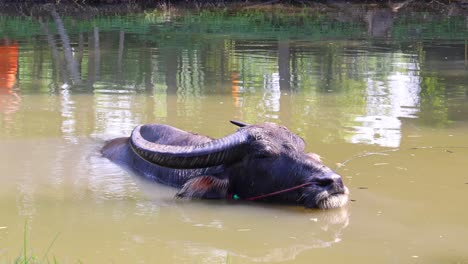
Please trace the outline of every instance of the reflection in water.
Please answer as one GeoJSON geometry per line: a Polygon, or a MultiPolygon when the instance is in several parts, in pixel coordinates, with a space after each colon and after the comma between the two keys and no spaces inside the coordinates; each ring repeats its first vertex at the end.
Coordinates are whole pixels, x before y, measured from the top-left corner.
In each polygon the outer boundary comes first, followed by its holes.
{"type": "Polygon", "coordinates": [[[18,70],[19,46],[16,41],[4,40],[0,40],[0,90],[6,90],[10,91],[13,87],[16,82],[16,77],[18,70]]]}
{"type": "Polygon", "coordinates": [[[234,106],[237,108],[242,108],[243,106],[243,99],[242,95],[243,91],[242,81],[239,80],[239,74],[237,71],[233,71],[231,74],[231,95],[234,101],[234,106]]]}
{"type": "MultiPolygon", "coordinates": [[[[271,14],[263,16],[257,13],[242,17],[206,13],[202,16],[149,20],[145,16],[99,17],[86,21],[49,11],[35,24],[24,18],[0,19],[0,38],[8,39],[0,43],[0,160],[2,205],[1,226],[21,223],[24,217],[32,218],[36,233],[50,228],[50,234],[39,234],[41,244],[48,245],[54,233],[64,230],[65,241],[51,251],[58,252],[78,252],[72,259],[90,256],[90,263],[110,261],[98,254],[110,255],[145,262],[155,255],[167,262],[208,262],[220,263],[232,257],[241,262],[309,261],[309,255],[323,254],[323,260],[333,257],[314,249],[331,247],[335,250],[355,251],[356,242],[378,250],[380,261],[402,239],[378,246],[373,243],[388,238],[403,225],[416,230],[413,239],[433,228],[446,238],[446,222],[421,225],[417,217],[430,215],[412,210],[414,203],[427,204],[427,195],[418,198],[422,191],[435,190],[450,198],[452,204],[462,200],[465,175],[460,170],[467,154],[457,150],[437,154],[447,164],[454,161],[451,174],[459,178],[434,184],[447,169],[418,178],[419,170],[426,167],[423,153],[405,153],[393,160],[399,167],[391,167],[388,160],[354,160],[352,165],[362,162],[361,166],[344,168],[346,179],[356,186],[370,186],[353,192],[359,202],[352,204],[354,228],[347,228],[350,214],[346,209],[334,211],[299,211],[286,207],[272,207],[261,204],[238,204],[173,200],[175,190],[144,182],[100,157],[98,150],[105,139],[129,135],[137,123],[160,122],[218,137],[235,130],[226,120],[236,118],[248,122],[272,121],[282,123],[301,134],[319,153],[328,151],[328,163],[347,158],[359,149],[374,150],[369,144],[390,147],[400,147],[404,144],[435,143],[459,145],[466,141],[467,107],[466,41],[456,33],[466,29],[466,18],[453,17],[438,21],[437,16],[394,13],[379,18],[379,12],[360,10],[355,13],[358,23],[349,19],[341,23],[333,17],[308,15],[297,20],[271,14]],[[397,212],[391,217],[404,221],[389,231],[381,229],[382,213],[374,217],[375,212],[391,213],[394,207],[397,212]],[[372,242],[359,240],[370,222],[375,230],[372,242]],[[428,135],[426,128],[446,127],[455,122],[456,129],[428,135]],[[412,128],[428,138],[409,137],[412,128]],[[413,158],[408,164],[400,165],[408,157],[413,158]],[[423,186],[415,191],[413,182],[423,186]],[[50,226],[51,219],[58,225],[50,226]]],[[[437,210],[461,215],[460,206],[449,207],[448,202],[437,210]]],[[[418,241],[405,242],[397,257],[421,254],[408,251],[407,246],[418,241]]],[[[17,237],[8,237],[8,244],[21,244],[21,229],[17,237]]],[[[466,217],[462,218],[452,233],[462,233],[466,217]]],[[[466,245],[459,238],[451,241],[451,246],[466,245]]],[[[432,239],[434,247],[446,242],[432,239]]]]}
{"type": "Polygon", "coordinates": [[[267,263],[294,260],[297,256],[305,251],[317,248],[327,248],[342,241],[343,231],[348,226],[350,214],[347,207],[335,210],[322,211],[318,210],[307,210],[282,206],[265,208],[257,204],[227,204],[217,201],[208,205],[214,210],[207,209],[204,205],[207,201],[175,201],[171,198],[176,194],[174,189],[156,184],[149,184],[147,180],[141,179],[137,175],[136,182],[140,190],[144,192],[152,201],[152,205],[146,209],[167,214],[164,208],[170,208],[177,213],[176,224],[179,228],[178,232],[171,232],[159,235],[172,248],[184,251],[188,259],[196,258],[210,263],[225,260],[227,256],[235,257],[250,262],[262,262],[267,263]],[[256,215],[255,219],[247,218],[243,215],[256,215]],[[205,235],[201,238],[195,234],[202,231],[205,235]],[[215,235],[222,231],[222,236],[215,235]]]}
{"type": "Polygon", "coordinates": [[[35,197],[36,191],[35,193],[37,187],[32,180],[33,174],[31,167],[26,164],[22,179],[18,179],[17,186],[16,191],[17,189],[16,203],[18,212],[17,212],[19,216],[24,216],[30,218],[36,214],[36,204],[35,197]]]}
{"type": "Polygon", "coordinates": [[[262,220],[258,222],[246,222],[239,226],[238,218],[234,217],[231,212],[224,210],[213,218],[198,219],[200,214],[188,215],[189,209],[184,207],[185,211],[179,211],[184,214],[184,223],[203,230],[208,233],[223,231],[223,236],[229,237],[228,242],[217,239],[200,241],[186,240],[177,240],[170,243],[172,247],[183,248],[187,255],[192,258],[195,256],[199,259],[210,262],[221,261],[229,256],[250,262],[260,262],[267,263],[289,261],[296,259],[298,255],[312,249],[330,247],[342,241],[342,233],[349,223],[349,215],[346,208],[334,211],[314,212],[306,215],[288,211],[284,214],[274,210],[265,212],[255,212],[262,220]],[[287,226],[294,226],[294,230],[287,228],[287,226]]]}
{"type": "Polygon", "coordinates": [[[367,88],[367,96],[366,115],[357,117],[355,121],[363,125],[355,127],[356,133],[351,139],[352,143],[376,144],[381,146],[390,147],[399,147],[402,136],[400,118],[415,118],[418,112],[420,88],[420,80],[418,76],[418,66],[414,63],[398,63],[399,67],[407,69],[407,73],[396,72],[390,73],[388,77],[384,81],[368,79],[367,88]]]}
{"type": "Polygon", "coordinates": [[[200,69],[201,63],[199,60],[200,56],[197,50],[182,50],[181,55],[181,65],[179,66],[178,79],[178,95],[183,98],[186,97],[201,97],[203,94],[203,86],[205,82],[204,72],[200,69]]]}
{"type": "Polygon", "coordinates": [[[81,79],[79,75],[78,65],[72,53],[72,49],[71,47],[70,40],[66,31],[62,20],[56,11],[53,6],[49,6],[51,9],[51,14],[55,22],[57,28],[57,32],[58,32],[60,36],[65,57],[65,63],[67,67],[71,80],[73,84],[81,84],[81,79]]]}
{"type": "MultiPolygon", "coordinates": [[[[63,18],[52,8],[48,22],[46,17],[39,19],[41,31],[48,43],[49,53],[39,59],[29,63],[26,51],[24,62],[17,65],[25,76],[34,69],[45,69],[46,74],[37,74],[22,80],[21,89],[59,94],[62,99],[61,111],[62,115],[61,126],[62,134],[72,138],[77,129],[77,109],[72,95],[82,92],[95,94],[93,109],[97,130],[119,135],[142,120],[155,121],[157,116],[162,121],[169,122],[182,116],[199,118],[200,111],[206,110],[202,102],[205,96],[214,94],[231,95],[234,107],[227,118],[237,117],[254,122],[261,120],[285,122],[295,117],[299,120],[306,120],[312,116],[304,114],[328,103],[327,99],[321,102],[314,99],[326,94],[336,97],[337,104],[348,109],[354,107],[351,112],[337,110],[340,124],[354,124],[355,131],[353,135],[340,134],[336,127],[333,138],[341,138],[353,143],[376,144],[389,147],[398,147],[401,137],[401,118],[415,117],[437,108],[437,115],[430,113],[425,116],[437,116],[447,125],[451,109],[438,106],[439,102],[432,97],[437,94],[443,97],[445,92],[435,92],[431,89],[441,90],[442,84],[427,90],[418,87],[429,82],[429,78],[421,79],[420,75],[431,76],[426,68],[447,67],[441,50],[433,52],[425,42],[405,44],[401,47],[387,41],[371,43],[357,40],[335,43],[311,41],[300,32],[301,28],[291,23],[291,37],[282,37],[274,41],[268,35],[246,40],[232,35],[210,35],[212,24],[208,21],[206,35],[160,31],[162,25],[133,17],[123,21],[111,22],[110,26],[98,19],[93,26],[83,29],[63,18]],[[133,93],[144,93],[154,97],[152,105],[146,108],[152,112],[135,116],[135,111],[138,107],[131,102],[133,93]],[[125,23],[142,22],[150,33],[137,34],[129,30],[125,23]],[[295,95],[312,98],[300,104],[291,105],[287,95],[295,95]],[[38,88],[36,82],[44,76],[49,79],[38,88]],[[110,99],[109,94],[129,94],[117,99],[110,99]],[[425,97],[428,92],[431,98],[420,100],[421,94],[425,97]],[[440,57],[436,64],[429,58],[440,57]]],[[[387,31],[394,27],[403,27],[396,16],[390,15],[392,23],[382,22],[387,25],[385,30],[374,29],[384,18],[376,14],[380,12],[397,12],[391,9],[359,9],[355,16],[361,19],[369,12],[372,21],[367,37],[375,37],[374,31],[387,31]]],[[[449,58],[457,63],[449,74],[457,73],[461,77],[466,70],[458,61],[465,62],[465,45],[454,45],[449,58]]],[[[27,51],[40,44],[41,38],[24,41],[24,50],[27,51]]],[[[188,22],[178,21],[163,25],[171,29],[176,26],[185,31],[188,22]]],[[[442,83],[442,77],[434,75],[434,83],[442,83]]],[[[3,110],[4,118],[12,118],[8,111],[3,110]]],[[[2,97],[14,105],[13,97],[2,97]]],[[[16,47],[16,58],[20,57],[16,47]]]]}
{"type": "Polygon", "coordinates": [[[69,89],[68,85],[64,84],[60,92],[61,104],[62,125],[61,126],[62,133],[64,138],[73,142],[76,143],[75,132],[76,120],[74,115],[75,111],[75,106],[73,101],[71,98],[69,89]]]}
{"type": "Polygon", "coordinates": [[[13,89],[16,82],[18,71],[19,48],[19,44],[15,41],[7,40],[9,39],[3,40],[0,39],[0,113],[3,114],[3,121],[8,127],[12,125],[13,118],[13,114],[19,109],[21,101],[20,97],[13,89]]]}
{"type": "Polygon", "coordinates": [[[132,102],[132,97],[128,95],[96,94],[94,100],[95,100],[96,114],[95,118],[99,120],[96,124],[95,131],[107,136],[110,135],[119,136],[128,134],[123,133],[131,131],[136,123],[138,123],[132,111],[133,107],[132,102]]]}
{"type": "Polygon", "coordinates": [[[388,36],[389,32],[393,26],[395,14],[395,11],[388,9],[372,9],[367,12],[366,17],[366,21],[368,25],[368,32],[370,36],[375,37],[384,37],[388,36]]]}
{"type": "Polygon", "coordinates": [[[278,67],[279,87],[280,87],[282,91],[287,91],[291,89],[291,72],[290,68],[291,58],[290,43],[285,41],[280,41],[278,44],[278,67]]]}
{"type": "Polygon", "coordinates": [[[278,73],[273,73],[270,75],[264,75],[263,80],[264,78],[264,84],[263,101],[262,99],[263,105],[262,109],[266,110],[265,117],[268,119],[279,119],[280,103],[281,94],[280,85],[280,79],[278,73]]]}
{"type": "MultiPolygon", "coordinates": [[[[433,74],[427,74],[427,68],[447,67],[441,50],[432,51],[423,41],[409,46],[402,53],[401,48],[387,42],[370,44],[361,41],[328,43],[314,42],[299,34],[300,41],[284,37],[276,41],[260,38],[245,40],[227,35],[198,37],[189,34],[161,33],[159,24],[149,24],[150,34],[135,34],[122,25],[118,27],[95,26],[78,30],[51,8],[52,22],[40,18],[40,28],[49,46],[49,55],[29,63],[26,51],[19,65],[18,43],[8,44],[2,50],[2,58],[9,58],[1,69],[8,74],[1,78],[10,91],[19,68],[25,77],[34,69],[46,69],[49,85],[44,84],[38,89],[33,78],[22,80],[22,85],[31,91],[44,91],[58,94],[61,99],[61,134],[70,139],[77,136],[78,109],[73,97],[77,92],[94,93],[92,109],[94,119],[95,135],[100,133],[122,135],[137,123],[161,120],[169,123],[181,116],[194,118],[207,108],[203,106],[203,97],[214,94],[231,95],[234,106],[227,119],[234,116],[253,121],[266,120],[286,122],[294,116],[299,120],[308,120],[314,108],[326,105],[330,97],[326,96],[322,102],[315,99],[327,93],[337,98],[337,105],[347,109],[354,107],[352,112],[337,111],[340,124],[354,124],[354,134],[350,136],[335,130],[336,136],[354,143],[374,144],[396,148],[401,142],[401,118],[412,118],[416,116],[434,116],[444,120],[443,124],[449,124],[449,112],[456,112],[441,104],[451,90],[442,91],[443,78],[433,74]],[[135,110],[139,108],[132,100],[134,93],[145,93],[153,97],[147,107],[150,112],[136,114],[135,110]],[[285,95],[291,93],[310,98],[299,104],[290,105],[285,95]],[[86,87],[76,85],[86,79],[86,87]],[[431,57],[442,58],[433,63],[431,57]],[[57,36],[50,25],[55,24],[57,36]],[[109,94],[123,94],[114,97],[109,94]],[[101,51],[105,46],[106,52],[101,51]]],[[[369,27],[369,37],[374,37],[374,31],[383,32],[400,25],[393,22],[383,30],[374,29],[384,17],[376,15],[380,12],[397,12],[390,9],[371,9],[368,17],[372,17],[369,27]]],[[[14,120],[12,114],[18,106],[19,98],[14,92],[12,96],[2,96],[2,114],[5,120],[14,120]]],[[[466,45],[453,45],[449,55],[451,60],[464,62],[466,45]]],[[[457,64],[450,67],[450,73],[461,77],[466,70],[457,64]]],[[[32,49],[41,39],[24,41],[24,51],[32,49]]],[[[182,28],[186,25],[180,22],[173,25],[169,23],[167,27],[177,26],[182,28]]],[[[7,128],[5,133],[12,134],[12,128],[7,128]]],[[[292,23],[291,30],[300,30],[292,23]]],[[[388,15],[392,21],[398,17],[388,15]]],[[[456,89],[465,89],[463,84],[456,89]]],[[[320,118],[317,112],[314,119],[320,118]]],[[[364,17],[360,12],[357,17],[364,17]]]]}

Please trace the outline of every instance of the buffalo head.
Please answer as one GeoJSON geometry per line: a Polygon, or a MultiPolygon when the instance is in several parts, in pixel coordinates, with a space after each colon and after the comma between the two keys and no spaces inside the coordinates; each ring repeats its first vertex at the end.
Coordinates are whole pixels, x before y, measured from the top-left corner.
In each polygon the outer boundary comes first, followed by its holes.
{"type": "Polygon", "coordinates": [[[250,125],[239,122],[232,122],[240,127],[237,132],[220,139],[214,139],[190,133],[165,125],[139,125],[133,131],[130,138],[117,139],[110,142],[101,150],[105,156],[155,180],[180,188],[177,197],[219,198],[232,197],[245,200],[258,200],[279,203],[299,204],[309,208],[318,208],[325,209],[345,206],[348,200],[348,189],[344,185],[340,176],[321,163],[318,155],[305,153],[305,141],[285,127],[270,123],[250,125]]]}

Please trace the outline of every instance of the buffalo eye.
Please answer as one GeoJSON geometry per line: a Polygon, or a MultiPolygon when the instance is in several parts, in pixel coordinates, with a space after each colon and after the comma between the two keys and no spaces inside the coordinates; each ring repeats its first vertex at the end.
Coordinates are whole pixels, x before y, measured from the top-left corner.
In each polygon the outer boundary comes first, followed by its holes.
{"type": "Polygon", "coordinates": [[[296,150],[296,147],[291,143],[287,142],[282,144],[283,148],[287,149],[285,150],[289,150],[293,151],[296,150]]]}

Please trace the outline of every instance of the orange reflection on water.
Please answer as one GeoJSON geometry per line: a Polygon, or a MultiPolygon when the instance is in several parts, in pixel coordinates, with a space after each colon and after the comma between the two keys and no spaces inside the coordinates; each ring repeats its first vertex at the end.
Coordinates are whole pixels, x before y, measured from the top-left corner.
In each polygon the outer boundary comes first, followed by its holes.
{"type": "Polygon", "coordinates": [[[238,108],[242,105],[241,104],[239,96],[239,74],[237,71],[233,71],[231,74],[231,93],[234,100],[234,104],[236,108],[238,108]]]}
{"type": "Polygon", "coordinates": [[[13,88],[16,82],[16,77],[18,70],[19,46],[17,42],[13,41],[5,41],[0,43],[0,113],[4,113],[4,119],[5,123],[11,123],[7,121],[12,121],[12,116],[10,115],[18,110],[21,99],[13,90],[13,88]]]}
{"type": "Polygon", "coordinates": [[[16,82],[16,76],[18,69],[18,64],[19,46],[17,42],[12,42],[0,43],[0,87],[4,92],[6,88],[10,93],[12,88],[16,82]]]}

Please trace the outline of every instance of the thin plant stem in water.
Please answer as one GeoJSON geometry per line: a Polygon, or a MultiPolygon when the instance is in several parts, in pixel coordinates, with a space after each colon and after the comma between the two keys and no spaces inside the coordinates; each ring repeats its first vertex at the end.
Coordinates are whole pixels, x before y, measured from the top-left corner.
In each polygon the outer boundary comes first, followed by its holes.
{"type": "MultiPolygon", "coordinates": [[[[37,257],[33,255],[32,255],[28,257],[28,249],[27,251],[28,243],[28,234],[27,232],[28,224],[26,220],[24,225],[23,242],[23,250],[22,257],[19,257],[13,262],[19,264],[19,263],[23,264],[44,263],[50,263],[48,256],[51,249],[53,245],[54,245],[60,234],[61,233],[57,233],[54,238],[50,243],[45,253],[40,262],[39,262],[37,257]]],[[[53,263],[58,263],[58,262],[55,256],[53,258],[53,263]]]]}
{"type": "Polygon", "coordinates": [[[23,258],[23,263],[26,264],[27,264],[27,221],[25,221],[24,228],[24,239],[23,243],[24,241],[23,258]]]}
{"type": "MultiPolygon", "coordinates": [[[[54,244],[60,234],[61,233],[57,233],[52,241],[49,245],[42,259],[42,263],[44,263],[45,258],[46,259],[51,248],[54,244]]],[[[54,263],[55,261],[55,255],[54,257],[54,263]]]]}

